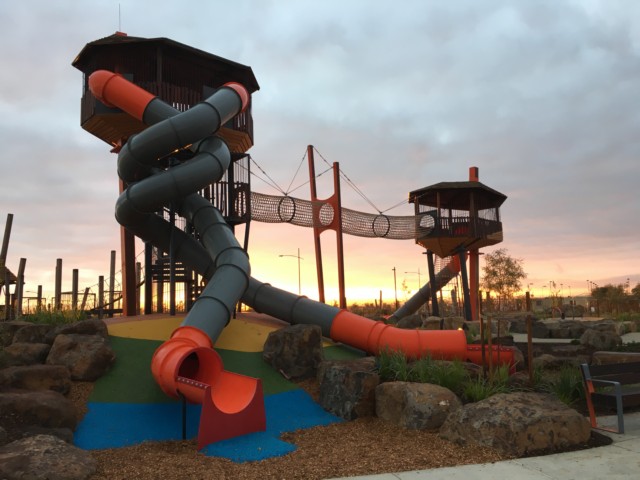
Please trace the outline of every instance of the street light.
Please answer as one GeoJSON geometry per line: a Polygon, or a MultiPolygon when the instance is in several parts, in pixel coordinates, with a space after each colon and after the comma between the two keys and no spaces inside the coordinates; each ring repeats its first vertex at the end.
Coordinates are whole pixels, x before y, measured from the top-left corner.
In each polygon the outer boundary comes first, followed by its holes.
{"type": "Polygon", "coordinates": [[[403,273],[408,274],[417,274],[418,276],[418,290],[420,290],[421,286],[421,277],[420,270],[419,267],[417,272],[412,272],[406,271],[403,273]]]}
{"type": "Polygon", "coordinates": [[[292,257],[297,258],[298,264],[298,277],[299,291],[298,293],[300,297],[301,293],[301,274],[300,261],[304,259],[300,257],[300,250],[298,247],[297,251],[297,255],[287,254],[280,254],[279,257],[292,257]]]}

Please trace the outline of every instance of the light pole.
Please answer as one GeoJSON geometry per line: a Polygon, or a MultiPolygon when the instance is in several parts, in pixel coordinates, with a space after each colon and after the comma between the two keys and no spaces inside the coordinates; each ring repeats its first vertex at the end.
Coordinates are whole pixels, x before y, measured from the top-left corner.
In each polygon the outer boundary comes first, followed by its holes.
{"type": "Polygon", "coordinates": [[[417,274],[418,276],[418,290],[420,290],[421,286],[421,277],[420,270],[419,267],[417,272],[414,272],[406,271],[403,273],[408,274],[417,274]]]}
{"type": "Polygon", "coordinates": [[[298,282],[299,290],[298,294],[301,295],[301,270],[300,261],[304,259],[300,257],[300,250],[298,247],[297,251],[297,255],[285,254],[280,254],[279,257],[292,257],[297,258],[298,266],[298,282]]]}
{"type": "Polygon", "coordinates": [[[394,286],[395,306],[395,310],[397,311],[399,307],[398,305],[397,292],[396,272],[396,267],[394,266],[392,270],[394,275],[394,286]]]}

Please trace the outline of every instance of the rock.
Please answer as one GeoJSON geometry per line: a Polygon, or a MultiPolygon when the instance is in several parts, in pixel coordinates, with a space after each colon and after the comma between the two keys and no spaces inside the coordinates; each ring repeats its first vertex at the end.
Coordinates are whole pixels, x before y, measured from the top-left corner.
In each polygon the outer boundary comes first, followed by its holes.
{"type": "Polygon", "coordinates": [[[595,329],[588,329],[584,333],[580,338],[581,345],[592,347],[596,350],[609,350],[618,345],[622,345],[622,338],[616,333],[608,330],[602,331],[595,329]]]}
{"type": "Polygon", "coordinates": [[[72,445],[74,444],[74,435],[72,430],[68,428],[53,428],[31,425],[32,426],[27,426],[15,432],[13,436],[17,439],[30,437],[38,435],[49,435],[54,436],[72,445]]]}
{"type": "Polygon", "coordinates": [[[50,350],[51,346],[47,344],[37,343],[14,343],[4,348],[4,358],[3,363],[7,366],[32,365],[44,363],[50,350]]]}
{"type": "Polygon", "coordinates": [[[316,375],[318,366],[324,358],[321,327],[314,325],[307,325],[299,324],[275,330],[269,334],[263,348],[263,357],[264,361],[280,372],[288,379],[306,379],[316,375]]]}
{"type": "Polygon", "coordinates": [[[638,331],[638,327],[636,323],[633,321],[624,321],[622,322],[621,322],[624,329],[625,333],[634,333],[638,331]]]}
{"type": "Polygon", "coordinates": [[[625,333],[625,328],[622,322],[618,322],[611,319],[605,319],[600,321],[591,323],[591,328],[599,332],[604,332],[613,333],[617,335],[621,335],[625,333]]]}
{"type": "Polygon", "coordinates": [[[582,415],[564,404],[552,396],[538,393],[516,392],[517,393],[498,394],[476,403],[468,404],[451,413],[440,429],[440,436],[448,440],[469,445],[478,445],[491,447],[503,453],[519,457],[537,452],[549,452],[561,450],[586,443],[590,439],[591,429],[589,421],[582,415]]]}
{"type": "MultiPolygon", "coordinates": [[[[550,334],[549,329],[543,322],[537,321],[532,324],[532,337],[535,338],[549,338],[550,334]]],[[[525,332],[526,334],[526,329],[525,332]]]]}
{"type": "Polygon", "coordinates": [[[423,322],[420,314],[413,314],[402,318],[396,323],[396,327],[406,329],[415,329],[421,327],[423,322]]]}
{"type": "Polygon", "coordinates": [[[5,428],[14,427],[23,427],[32,425],[55,428],[67,428],[74,430],[77,422],[75,409],[70,401],[61,394],[50,390],[42,391],[16,391],[0,393],[0,422],[5,428]]]}
{"type": "Polygon", "coordinates": [[[4,428],[0,426],[0,445],[6,444],[8,437],[7,431],[4,428]]]}
{"type": "Polygon", "coordinates": [[[31,325],[31,323],[23,321],[10,321],[8,322],[0,322],[0,346],[8,346],[13,342],[13,338],[17,330],[25,326],[31,325]]]}
{"type": "MultiPolygon", "coordinates": [[[[426,330],[441,330],[444,324],[444,319],[437,317],[433,316],[429,316],[429,317],[421,321],[421,324],[416,327],[406,327],[409,328],[417,328],[419,327],[426,330]]],[[[412,324],[415,319],[412,317],[405,317],[408,318],[412,318],[411,322],[407,321],[412,324]]]]}
{"type": "Polygon", "coordinates": [[[583,322],[574,320],[564,320],[546,324],[549,331],[549,338],[560,339],[571,339],[578,338],[588,329],[583,322]]]}
{"type": "Polygon", "coordinates": [[[64,366],[52,365],[34,365],[32,366],[16,366],[7,368],[0,370],[0,388],[9,388],[27,390],[52,390],[62,394],[67,394],[71,386],[70,374],[68,369],[64,366]]]}
{"type": "Polygon", "coordinates": [[[439,428],[451,411],[460,408],[462,404],[456,395],[448,389],[438,385],[404,382],[386,382],[376,386],[375,394],[376,415],[380,418],[396,425],[411,429],[430,430],[439,428]]]}
{"type": "Polygon", "coordinates": [[[108,339],[108,331],[106,325],[102,320],[96,319],[90,319],[60,326],[50,331],[47,337],[47,343],[53,343],[57,336],[63,334],[98,335],[108,339]]]}
{"type": "Polygon", "coordinates": [[[72,380],[89,381],[94,381],[109,371],[115,360],[115,355],[107,340],[103,336],[76,334],[57,334],[45,363],[51,365],[64,365],[69,369],[72,380]]]}
{"type": "Polygon", "coordinates": [[[578,366],[578,364],[574,358],[561,357],[557,357],[553,355],[547,354],[543,354],[533,359],[533,367],[536,368],[546,369],[557,370],[561,368],[566,365],[578,366]]]}
{"type": "Polygon", "coordinates": [[[367,357],[362,359],[341,361],[323,361],[318,369],[319,391],[319,403],[326,410],[344,419],[351,420],[361,417],[371,416],[375,415],[375,389],[380,382],[375,363],[375,357],[367,357]]]}
{"type": "Polygon", "coordinates": [[[37,435],[32,437],[17,440],[0,448],[0,478],[8,480],[28,479],[33,480],[80,480],[89,479],[96,471],[96,463],[89,452],[80,449],[56,437],[48,435],[37,435]]]}
{"type": "Polygon", "coordinates": [[[47,341],[47,336],[50,331],[54,329],[54,325],[40,324],[30,324],[18,329],[13,336],[13,343],[46,343],[50,344],[53,342],[47,341]]]}
{"type": "Polygon", "coordinates": [[[619,363],[627,363],[640,362],[640,353],[630,352],[616,352],[598,351],[593,353],[592,359],[592,363],[598,365],[604,364],[619,363]]]}

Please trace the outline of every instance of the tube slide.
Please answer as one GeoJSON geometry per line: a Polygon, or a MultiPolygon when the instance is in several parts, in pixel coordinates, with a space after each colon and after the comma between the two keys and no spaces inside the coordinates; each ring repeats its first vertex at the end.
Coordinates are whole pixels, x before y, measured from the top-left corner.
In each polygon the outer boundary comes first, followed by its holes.
{"type": "Polygon", "coordinates": [[[421,288],[401,307],[397,311],[391,315],[391,319],[399,320],[414,313],[423,305],[430,300],[431,294],[431,289],[434,288],[436,292],[440,290],[460,272],[461,268],[460,261],[457,256],[453,256],[445,266],[436,274],[433,286],[428,282],[421,288]]]}
{"type": "MultiPolygon", "coordinates": [[[[429,355],[435,358],[464,360],[468,358],[465,333],[460,331],[403,330],[280,290],[251,277],[248,258],[218,210],[195,192],[221,178],[231,161],[230,152],[224,141],[213,135],[221,126],[246,107],[249,97],[245,89],[237,83],[226,84],[205,101],[182,113],[117,74],[98,70],[89,77],[89,86],[94,95],[107,105],[120,108],[151,127],[129,138],[118,155],[118,175],[128,186],[115,203],[117,221],[137,236],[165,251],[172,250],[176,258],[208,280],[206,287],[181,325],[155,353],[152,360],[152,372],[161,389],[168,395],[203,404],[199,445],[259,430],[264,430],[265,420],[260,381],[225,371],[213,345],[229,321],[235,305],[240,299],[255,310],[294,324],[315,324],[321,327],[323,335],[373,354],[385,349],[398,350],[413,358],[429,355]],[[194,226],[200,237],[199,242],[154,213],[170,204],[194,226]],[[193,159],[165,171],[158,160],[187,147],[194,153],[193,159]],[[225,425],[214,430],[210,425],[225,425]]],[[[506,353],[501,357],[504,363],[510,362],[506,353]]],[[[445,274],[441,272],[441,281],[445,283],[445,274]]]]}

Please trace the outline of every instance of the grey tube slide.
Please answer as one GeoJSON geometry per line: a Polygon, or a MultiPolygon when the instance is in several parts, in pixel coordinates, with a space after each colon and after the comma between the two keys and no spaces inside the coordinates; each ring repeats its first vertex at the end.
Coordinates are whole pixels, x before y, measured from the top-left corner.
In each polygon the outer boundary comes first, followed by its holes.
{"type": "Polygon", "coordinates": [[[432,286],[437,292],[441,289],[459,273],[460,269],[458,259],[452,258],[453,259],[436,274],[433,287],[429,281],[421,288],[401,307],[389,317],[391,321],[397,321],[416,312],[421,306],[428,302],[431,296],[431,292],[432,286]]]}

